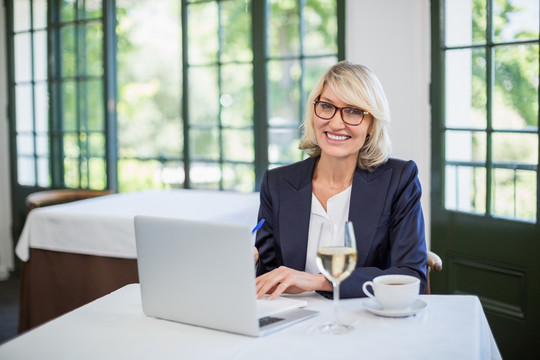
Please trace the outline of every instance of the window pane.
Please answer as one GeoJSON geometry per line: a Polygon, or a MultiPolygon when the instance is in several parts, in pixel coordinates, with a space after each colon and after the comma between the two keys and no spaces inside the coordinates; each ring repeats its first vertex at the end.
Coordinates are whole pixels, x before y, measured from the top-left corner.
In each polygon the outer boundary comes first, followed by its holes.
{"type": "Polygon", "coordinates": [[[485,43],[486,23],[486,0],[453,0],[451,1],[445,1],[445,42],[447,46],[464,45],[474,43],[485,43]]]}
{"type": "Polygon", "coordinates": [[[14,63],[16,64],[15,69],[15,82],[26,82],[32,80],[32,61],[31,44],[31,40],[30,33],[23,33],[21,34],[16,34],[14,37],[14,48],[15,54],[14,63]]]}
{"type": "Polygon", "coordinates": [[[538,14],[540,13],[538,0],[508,0],[504,3],[497,1],[493,1],[494,31],[494,37],[495,41],[510,41],[518,39],[537,39],[539,36],[539,18],[538,14]]]}
{"type": "Polygon", "coordinates": [[[16,132],[33,131],[33,110],[31,105],[28,105],[33,103],[32,96],[32,86],[28,84],[29,85],[20,85],[16,86],[15,90],[16,102],[16,132]]]}
{"type": "Polygon", "coordinates": [[[89,189],[101,190],[106,188],[106,164],[104,158],[90,158],[88,162],[89,173],[89,177],[90,181],[88,185],[89,189]]]}
{"type": "Polygon", "coordinates": [[[337,53],[337,10],[335,1],[321,0],[307,0],[302,12],[304,24],[304,33],[303,46],[305,54],[311,55],[322,54],[332,54],[337,53]]]}
{"type": "MultiPolygon", "coordinates": [[[[183,147],[181,109],[181,54],[179,0],[165,0],[157,1],[143,0],[134,2],[122,2],[117,12],[118,23],[117,27],[118,45],[117,55],[118,65],[118,101],[117,112],[119,157],[158,157],[181,156],[183,147]]],[[[153,168],[150,162],[141,162],[136,165],[143,173],[148,168],[153,168]]],[[[149,182],[145,180],[140,183],[142,189],[147,184],[153,188],[161,186],[159,182],[149,182]]],[[[136,189],[130,184],[123,184],[119,167],[119,186],[132,190],[136,189]]],[[[89,88],[89,96],[102,96],[102,90],[89,88]]],[[[99,128],[99,118],[103,116],[103,112],[95,116],[98,121],[91,127],[99,128]]],[[[89,123],[94,124],[94,114],[90,113],[89,123]]]]}
{"type": "Polygon", "coordinates": [[[251,18],[249,1],[245,0],[233,0],[231,1],[222,1],[221,10],[221,29],[223,40],[221,59],[222,62],[233,61],[252,61],[251,38],[251,18]]]}
{"type": "Polygon", "coordinates": [[[498,216],[532,221],[536,221],[536,172],[504,169],[494,169],[492,179],[493,183],[492,202],[492,211],[493,215],[498,216]]]}
{"type": "Polygon", "coordinates": [[[64,182],[67,188],[78,188],[80,184],[79,171],[79,163],[78,159],[68,158],[64,158],[64,182]]]}
{"type": "Polygon", "coordinates": [[[449,210],[455,210],[481,214],[485,213],[486,206],[485,202],[486,196],[486,173],[485,168],[446,165],[445,170],[445,207],[449,210]]]}
{"type": "Polygon", "coordinates": [[[47,25],[47,1],[45,0],[33,0],[33,28],[36,29],[41,29],[46,27],[47,25]]]}
{"type": "Polygon", "coordinates": [[[96,157],[105,157],[105,151],[106,147],[105,136],[103,133],[92,133],[88,135],[89,156],[96,157]]]}
{"type": "Polygon", "coordinates": [[[36,182],[35,173],[35,161],[33,158],[21,156],[17,158],[17,174],[18,184],[23,185],[34,186],[36,182]]]}
{"type": "Polygon", "coordinates": [[[447,127],[478,128],[486,128],[486,103],[487,99],[486,82],[486,63],[484,50],[477,50],[465,49],[463,50],[454,50],[446,52],[445,96],[446,106],[445,122],[447,127]]]}
{"type": "Polygon", "coordinates": [[[223,138],[223,155],[225,160],[242,161],[247,161],[251,162],[254,161],[254,145],[253,132],[250,128],[249,130],[223,130],[222,134],[223,138]]]}
{"type": "Polygon", "coordinates": [[[48,60],[47,51],[47,31],[39,31],[34,33],[34,79],[37,81],[42,81],[47,79],[47,58],[48,60]]]}
{"type": "Polygon", "coordinates": [[[67,26],[61,29],[61,47],[62,76],[67,77],[72,77],[76,75],[76,59],[75,34],[75,26],[67,26]]]}
{"type": "Polygon", "coordinates": [[[189,68],[189,75],[190,86],[189,99],[189,110],[190,116],[189,123],[199,125],[217,125],[218,121],[219,102],[217,70],[214,66],[207,68],[189,68]]]}
{"type": "Polygon", "coordinates": [[[532,221],[536,221],[536,203],[535,199],[537,198],[537,172],[529,171],[517,171],[516,196],[516,218],[532,221]]]}
{"type": "Polygon", "coordinates": [[[67,81],[62,84],[62,88],[63,114],[63,129],[67,131],[71,131],[78,130],[77,117],[78,107],[77,109],[77,104],[76,83],[73,81],[67,81]]]}
{"type": "Polygon", "coordinates": [[[304,101],[305,101],[321,76],[325,73],[328,68],[337,63],[337,59],[336,55],[331,57],[317,58],[304,60],[303,90],[304,92],[303,97],[304,101]]]}
{"type": "Polygon", "coordinates": [[[485,132],[455,131],[446,131],[446,159],[449,161],[475,161],[486,162],[486,136],[485,132]]]}
{"type": "Polygon", "coordinates": [[[298,1],[294,0],[270,0],[268,17],[268,41],[269,55],[272,57],[295,56],[300,55],[300,34],[298,1]]]}
{"type": "Polygon", "coordinates": [[[217,62],[217,56],[219,43],[218,34],[218,8],[216,2],[208,2],[206,3],[193,4],[188,6],[188,12],[189,16],[188,25],[188,55],[190,64],[205,64],[217,62]]]}
{"type": "Polygon", "coordinates": [[[47,158],[38,158],[37,166],[38,178],[38,185],[42,187],[48,187],[51,185],[50,176],[49,163],[49,159],[47,158]]]}
{"type": "Polygon", "coordinates": [[[103,28],[101,23],[97,23],[88,26],[85,31],[86,35],[86,40],[85,45],[86,55],[85,59],[86,63],[86,71],[82,72],[89,76],[101,76],[103,73],[103,28]]]}
{"type": "Polygon", "coordinates": [[[249,192],[253,191],[255,185],[255,181],[254,170],[252,166],[240,164],[236,165],[230,164],[223,164],[223,186],[224,190],[228,190],[245,192],[249,192]]]}
{"type": "Polygon", "coordinates": [[[269,142],[268,155],[270,163],[289,163],[297,161],[301,159],[301,152],[298,148],[299,142],[299,129],[269,129],[269,142]]]}
{"type": "Polygon", "coordinates": [[[162,188],[161,180],[160,176],[162,164],[158,161],[154,160],[147,161],[133,160],[124,160],[120,159],[118,162],[118,170],[119,192],[126,192],[144,189],[157,189],[162,188]]]}
{"type": "Polygon", "coordinates": [[[63,136],[63,149],[65,157],[78,158],[80,154],[79,143],[79,138],[77,134],[67,134],[63,136]]]}
{"type": "Polygon", "coordinates": [[[30,156],[34,155],[35,150],[34,147],[34,139],[33,135],[29,134],[31,135],[18,135],[17,138],[17,154],[19,155],[23,155],[30,156]]]}
{"type": "Polygon", "coordinates": [[[205,130],[195,129],[190,129],[190,149],[192,157],[196,158],[213,159],[218,159],[219,157],[218,129],[205,130]]]}
{"type": "Polygon", "coordinates": [[[222,79],[222,93],[220,98],[221,112],[221,121],[224,126],[232,126],[237,127],[253,125],[253,82],[252,65],[236,65],[232,64],[223,66],[221,71],[222,79]]]}
{"type": "Polygon", "coordinates": [[[48,92],[47,83],[39,83],[34,86],[35,98],[35,110],[36,132],[47,132],[49,129],[49,99],[48,92]]]}
{"type": "Polygon", "coordinates": [[[49,139],[48,135],[37,135],[36,138],[36,154],[39,156],[43,157],[47,157],[49,154],[49,139]]]}
{"type": "Polygon", "coordinates": [[[192,163],[190,171],[190,179],[192,188],[215,189],[219,189],[219,186],[221,178],[221,170],[218,164],[206,163],[196,163],[192,163]]]}
{"type": "Polygon", "coordinates": [[[13,20],[14,22],[13,27],[15,32],[26,30],[29,30],[31,26],[30,21],[30,0],[14,0],[13,5],[13,20]]]}
{"type": "Polygon", "coordinates": [[[92,19],[101,18],[102,16],[102,0],[86,0],[83,2],[84,1],[79,1],[79,6],[81,6],[80,10],[81,14],[80,16],[88,19],[92,19]],[[82,7],[83,3],[85,7],[83,9],[82,7]]]}
{"type": "Polygon", "coordinates": [[[299,61],[271,61],[268,63],[269,97],[269,126],[292,125],[299,125],[301,110],[299,109],[300,101],[300,83],[301,67],[299,61]]]}
{"type": "Polygon", "coordinates": [[[93,80],[87,82],[88,112],[88,129],[100,131],[105,129],[104,117],[104,113],[103,96],[104,98],[103,89],[103,84],[101,80],[93,80]]]}
{"type": "Polygon", "coordinates": [[[76,8],[75,7],[77,0],[61,0],[61,5],[60,3],[61,9],[61,20],[62,22],[66,22],[75,20],[75,12],[76,8]]]}
{"type": "Polygon", "coordinates": [[[513,129],[534,128],[538,127],[538,98],[539,74],[538,70],[539,58],[539,45],[521,45],[519,46],[504,46],[495,48],[495,77],[494,100],[493,123],[495,128],[509,128],[513,129]]]}
{"type": "Polygon", "coordinates": [[[493,161],[500,162],[514,162],[534,164],[538,164],[538,151],[533,151],[538,149],[538,135],[534,134],[523,134],[501,133],[493,133],[493,161]]]}
{"type": "Polygon", "coordinates": [[[177,161],[168,161],[163,163],[160,172],[160,178],[165,188],[183,188],[185,177],[185,172],[182,163],[177,161]]]}

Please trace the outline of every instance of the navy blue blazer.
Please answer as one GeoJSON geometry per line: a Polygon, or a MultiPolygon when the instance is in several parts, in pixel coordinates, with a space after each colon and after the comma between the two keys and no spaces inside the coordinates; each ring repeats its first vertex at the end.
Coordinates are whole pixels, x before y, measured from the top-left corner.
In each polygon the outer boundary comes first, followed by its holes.
{"type": "MultiPolygon", "coordinates": [[[[371,172],[357,168],[354,174],[350,201],[349,220],[353,222],[357,245],[357,265],[350,277],[343,281],[340,287],[340,297],[345,298],[365,296],[362,290],[363,283],[380,275],[391,274],[405,274],[417,277],[421,282],[421,293],[423,293],[427,282],[426,273],[427,257],[423,214],[420,201],[421,195],[421,186],[417,176],[418,170],[415,162],[393,159],[388,161],[371,172]]],[[[256,243],[259,253],[259,260],[257,266],[257,276],[261,275],[283,265],[301,271],[305,269],[312,196],[312,179],[316,158],[309,158],[300,162],[266,171],[261,184],[260,197],[259,219],[267,219],[257,234],[256,243]]]]}

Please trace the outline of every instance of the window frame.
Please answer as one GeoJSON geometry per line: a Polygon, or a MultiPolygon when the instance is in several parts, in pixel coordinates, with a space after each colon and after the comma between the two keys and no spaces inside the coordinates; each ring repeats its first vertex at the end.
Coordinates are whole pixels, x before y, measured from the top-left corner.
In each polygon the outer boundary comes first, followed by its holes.
{"type": "MultiPolygon", "coordinates": [[[[65,188],[64,150],[62,140],[65,129],[61,126],[64,113],[55,113],[60,98],[54,84],[58,79],[57,59],[59,50],[55,41],[55,26],[52,20],[58,18],[61,0],[48,0],[47,5],[47,48],[52,57],[47,66],[47,83],[49,98],[49,171],[50,181],[49,186],[39,186],[37,182],[33,185],[19,184],[17,171],[16,114],[13,104],[15,97],[14,67],[15,57],[13,53],[14,45],[13,19],[14,13],[13,2],[7,2],[6,33],[8,48],[8,95],[10,100],[8,109],[10,129],[11,176],[14,192],[28,193],[42,188],[65,188]]],[[[254,160],[252,164],[254,171],[254,191],[258,190],[264,171],[269,167],[268,152],[268,101],[267,64],[269,60],[267,53],[267,10],[269,5],[267,1],[251,0],[251,29],[253,56],[253,114],[254,160]]],[[[118,100],[116,77],[116,0],[103,0],[101,24],[103,29],[103,67],[102,80],[105,147],[104,152],[105,172],[106,176],[104,188],[118,191],[118,164],[120,160],[118,152],[118,137],[116,105],[118,100]]],[[[183,156],[179,159],[137,159],[135,160],[183,161],[185,170],[184,188],[191,188],[189,174],[190,166],[193,160],[190,151],[189,124],[186,120],[189,109],[187,91],[189,82],[187,62],[183,61],[182,66],[182,118],[184,130],[183,156]]],[[[345,0],[336,0],[337,32],[337,59],[342,60],[345,56],[345,0]]],[[[182,4],[181,18],[182,22],[182,58],[187,55],[187,13],[184,8],[186,4],[195,1],[179,0],[182,4]]],[[[89,179],[81,187],[80,168],[78,188],[92,188],[89,179]]],[[[302,9],[307,0],[296,0],[299,7],[299,16],[302,16],[302,9]]],[[[223,150],[220,149],[220,163],[235,163],[223,159],[223,150]]],[[[303,54],[299,54],[300,62],[310,57],[303,54]]],[[[75,9],[84,0],[77,0],[74,4],[75,9]]],[[[305,100],[302,96],[300,107],[303,111],[305,100]]],[[[220,181],[220,190],[223,190],[223,180],[220,181]]],[[[299,124],[303,114],[299,113],[299,124]]],[[[76,17],[73,24],[79,24],[76,17]]],[[[217,0],[218,4],[226,0],[217,0]]],[[[29,0],[32,7],[34,1],[29,0]]],[[[79,78],[79,74],[75,74],[75,78],[79,78]]],[[[32,99],[33,107],[36,99],[32,99]]],[[[34,144],[36,136],[34,131],[34,144]]],[[[35,33],[31,28],[30,33],[35,33]]]]}
{"type": "MultiPolygon", "coordinates": [[[[432,105],[432,174],[436,174],[432,183],[432,195],[433,222],[441,220],[446,217],[445,213],[452,213],[477,216],[495,220],[503,220],[521,223],[539,224],[540,213],[540,181],[538,171],[538,164],[495,161],[493,157],[493,136],[497,134],[535,134],[540,140],[540,128],[537,124],[536,129],[521,129],[497,128],[493,126],[493,102],[495,82],[495,71],[494,54],[496,49],[505,46],[515,46],[531,44],[539,44],[538,38],[534,39],[503,41],[494,41],[492,0],[486,0],[486,35],[485,42],[451,46],[446,46],[445,35],[445,0],[431,0],[433,29],[431,40],[432,52],[432,82],[430,92],[430,101],[432,105]],[[486,126],[481,128],[454,127],[446,125],[446,84],[445,80],[446,70],[446,51],[458,50],[462,49],[484,49],[486,60],[486,126]],[[515,172],[522,170],[536,172],[536,216],[535,220],[530,220],[496,214],[493,205],[494,190],[493,181],[493,172],[497,169],[507,169],[515,172]],[[446,170],[447,166],[462,167],[468,167],[472,169],[486,169],[485,196],[485,211],[481,213],[477,212],[471,212],[446,207],[446,170]],[[485,161],[455,161],[446,159],[446,143],[445,136],[448,131],[483,132],[486,136],[485,161]]],[[[515,203],[516,194],[514,191],[514,216],[516,211],[515,203]]],[[[536,150],[540,160],[540,144],[536,150]]],[[[514,190],[516,187],[516,181],[514,176],[514,190]]],[[[540,110],[536,116],[540,117],[540,110]]]]}

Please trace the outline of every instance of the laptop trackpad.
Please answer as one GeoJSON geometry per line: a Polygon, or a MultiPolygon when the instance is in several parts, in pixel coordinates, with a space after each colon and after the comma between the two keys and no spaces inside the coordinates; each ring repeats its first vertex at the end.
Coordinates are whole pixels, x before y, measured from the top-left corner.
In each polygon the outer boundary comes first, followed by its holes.
{"type": "Polygon", "coordinates": [[[262,318],[282,312],[298,308],[304,307],[307,305],[307,301],[303,300],[284,297],[279,297],[273,300],[268,300],[268,296],[266,296],[261,299],[257,299],[257,314],[258,318],[262,318]]]}

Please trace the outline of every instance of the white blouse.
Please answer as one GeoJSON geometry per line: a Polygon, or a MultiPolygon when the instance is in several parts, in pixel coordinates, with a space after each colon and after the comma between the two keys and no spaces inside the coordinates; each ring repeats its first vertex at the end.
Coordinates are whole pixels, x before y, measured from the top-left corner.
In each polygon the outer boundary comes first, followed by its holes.
{"type": "Polygon", "coordinates": [[[344,244],[344,226],[348,219],[349,210],[352,185],[348,188],[328,199],[327,204],[327,212],[313,193],[312,195],[311,212],[309,228],[305,272],[316,274],[320,272],[316,263],[316,258],[321,227],[322,223],[330,223],[336,226],[336,236],[331,240],[326,240],[324,246],[339,246],[344,244]]]}

